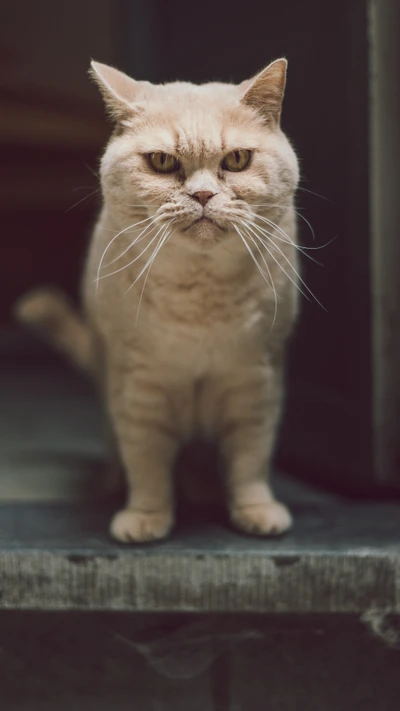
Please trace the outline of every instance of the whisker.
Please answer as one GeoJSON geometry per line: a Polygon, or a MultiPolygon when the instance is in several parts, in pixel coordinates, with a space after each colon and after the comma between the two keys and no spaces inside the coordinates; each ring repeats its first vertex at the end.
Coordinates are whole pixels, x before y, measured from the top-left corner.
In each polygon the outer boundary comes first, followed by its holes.
{"type": "Polygon", "coordinates": [[[291,239],[289,235],[278,225],[268,218],[263,217],[259,215],[256,216],[261,220],[265,222],[271,227],[279,232],[282,236],[284,241],[293,245],[295,244],[291,239]]]}
{"type": "Polygon", "coordinates": [[[279,252],[292,269],[295,274],[304,287],[316,302],[323,310],[327,312],[327,310],[311,290],[304,281],[290,261],[278,246],[271,241],[271,246],[279,252]]]}
{"type": "MultiPolygon", "coordinates": [[[[105,268],[113,264],[120,259],[136,244],[144,239],[146,235],[147,230],[152,228],[156,221],[156,217],[150,224],[146,226],[128,247],[118,256],[111,261],[104,264],[104,268],[105,268]]],[[[139,224],[141,223],[136,223],[139,224]]]]}
{"type": "Polygon", "coordinates": [[[295,214],[305,222],[309,228],[311,232],[313,241],[315,241],[316,237],[315,236],[315,232],[310,222],[306,217],[296,210],[294,210],[295,214]]]}
{"type": "MultiPolygon", "coordinates": [[[[310,246],[297,245],[283,229],[278,225],[268,218],[266,218],[256,213],[253,213],[254,218],[257,218],[269,224],[272,228],[276,229],[294,246],[306,251],[317,250],[323,249],[336,240],[336,237],[333,238],[326,243],[322,245],[309,247],[310,246]]],[[[315,237],[314,231],[312,231],[314,239],[315,237]]],[[[310,229],[312,230],[311,224],[309,224],[310,229]]],[[[285,239],[282,241],[286,241],[285,239]]]]}
{"type": "MultiPolygon", "coordinates": [[[[304,281],[297,271],[293,265],[284,253],[268,236],[267,238],[271,247],[279,252],[281,255],[291,268],[296,276],[307,291],[320,307],[325,311],[327,311],[326,309],[314,294],[304,281]]],[[[273,255],[270,250],[265,243],[263,243],[270,255],[286,275],[290,280],[309,301],[307,296],[300,288],[290,277],[287,273],[283,268],[279,261],[273,255]]]]}
{"type": "MultiPolygon", "coordinates": [[[[269,266],[260,248],[253,237],[247,233],[247,235],[259,253],[265,266],[267,270],[268,275],[271,282],[271,287],[274,294],[274,315],[273,320],[271,326],[271,331],[275,323],[277,314],[277,294],[275,286],[269,266]]],[[[246,230],[248,226],[243,222],[242,223],[246,230]]]]}
{"type": "Polygon", "coordinates": [[[148,206],[149,205],[140,204],[120,203],[123,204],[125,206],[131,207],[146,208],[147,210],[148,206]]]}
{"type": "MultiPolygon", "coordinates": [[[[260,241],[261,243],[264,247],[270,256],[277,265],[282,271],[289,280],[296,288],[301,294],[301,295],[309,301],[311,301],[309,297],[305,294],[301,288],[286,271],[282,266],[280,263],[272,253],[266,243],[260,241]]],[[[258,239],[260,239],[259,236],[258,239]]]]}
{"type": "Polygon", "coordinates": [[[307,189],[303,187],[298,186],[297,189],[307,193],[311,194],[320,198],[332,204],[334,204],[334,201],[329,198],[311,190],[307,189]]]}
{"type": "MultiPolygon", "coordinates": [[[[252,207],[271,208],[275,207],[278,208],[283,209],[286,211],[293,209],[296,213],[296,209],[295,209],[293,204],[279,203],[275,203],[265,202],[263,203],[250,203],[248,204],[252,207]]],[[[301,208],[297,206],[298,209],[303,209],[305,208],[301,208]]]]}
{"type": "Polygon", "coordinates": [[[299,212],[299,208],[297,206],[297,210],[293,205],[286,206],[286,205],[275,204],[266,203],[262,204],[255,204],[257,205],[252,204],[251,207],[261,207],[274,208],[274,207],[282,209],[283,207],[286,211],[292,209],[296,215],[306,223],[309,228],[312,235],[314,242],[316,238],[315,236],[315,232],[311,224],[307,218],[299,212]]]}
{"type": "Polygon", "coordinates": [[[71,206],[66,209],[64,214],[68,213],[70,211],[94,195],[98,193],[99,193],[99,189],[97,188],[76,202],[71,206]]]}
{"type": "MultiPolygon", "coordinates": [[[[337,236],[334,237],[327,242],[322,245],[316,246],[310,246],[298,245],[292,240],[287,233],[282,230],[282,231],[286,236],[290,243],[294,246],[299,248],[304,251],[309,251],[320,250],[325,248],[335,241],[337,240],[337,236]]],[[[280,228],[273,222],[264,217],[257,215],[258,218],[266,222],[271,226],[275,228],[280,228]]],[[[284,239],[280,241],[285,241],[284,239]]]]}
{"type": "Polygon", "coordinates": [[[135,322],[135,326],[136,328],[139,316],[140,308],[145,288],[150,272],[153,263],[157,252],[157,250],[160,246],[165,235],[168,230],[168,225],[164,230],[161,236],[151,257],[149,267],[144,280],[139,299],[138,304],[137,312],[135,322]]]}
{"type": "Polygon", "coordinates": [[[83,163],[83,164],[92,174],[94,176],[98,179],[100,178],[100,175],[86,162],[83,163]]]}
{"type": "MultiPolygon", "coordinates": [[[[313,228],[311,224],[305,216],[300,213],[294,208],[292,208],[296,215],[300,218],[306,223],[310,230],[312,235],[313,240],[315,241],[315,233],[313,228]]],[[[267,221],[269,220],[263,216],[259,215],[256,215],[261,219],[267,221]]],[[[279,205],[270,205],[267,207],[282,207],[279,205]]],[[[277,225],[273,221],[269,221],[271,225],[272,227],[272,225],[276,226],[277,225]]],[[[264,207],[261,205],[257,207],[264,207]]],[[[312,248],[307,248],[310,249],[312,248]]]]}
{"type": "Polygon", "coordinates": [[[147,251],[157,238],[164,227],[164,225],[162,225],[157,232],[150,241],[139,254],[132,260],[127,264],[112,272],[99,277],[99,280],[105,279],[118,273],[128,268],[132,265],[139,259],[141,258],[143,254],[147,251]]]}
{"type": "MultiPolygon", "coordinates": [[[[137,276],[132,284],[130,285],[125,293],[127,294],[135,285],[152,262],[152,259],[155,258],[158,249],[160,245],[160,241],[162,240],[162,236],[152,254],[140,272],[137,276]]],[[[161,229],[165,228],[164,224],[161,229]]]]}
{"type": "Polygon", "coordinates": [[[173,233],[169,233],[170,225],[167,225],[165,230],[161,237],[159,242],[156,247],[155,253],[153,255],[144,281],[139,299],[136,318],[135,321],[135,327],[137,326],[141,304],[146,285],[150,272],[152,266],[158,253],[162,247],[165,243],[167,241],[171,238],[173,233]]]}
{"type": "MultiPolygon", "coordinates": [[[[301,253],[301,254],[309,259],[313,262],[320,266],[324,266],[323,264],[307,253],[307,249],[296,244],[294,241],[281,238],[257,224],[254,222],[250,223],[263,234],[266,239],[270,238],[282,242],[291,246],[301,253]]],[[[307,248],[312,249],[314,248],[307,248]]]]}
{"type": "MultiPolygon", "coordinates": [[[[73,192],[76,192],[81,190],[85,190],[93,188],[93,185],[86,185],[82,186],[78,186],[74,188],[73,187],[73,192]]],[[[97,191],[101,190],[99,189],[101,188],[96,188],[97,191]]]]}
{"type": "MultiPolygon", "coordinates": [[[[144,220],[137,223],[135,223],[129,226],[129,229],[126,230],[126,234],[128,234],[136,229],[136,226],[140,224],[142,222],[144,222],[144,220]]],[[[109,228],[108,228],[104,226],[102,229],[104,231],[115,233],[115,229],[109,228]]],[[[146,218],[146,220],[150,220],[152,218],[148,217],[150,218],[146,218]]]]}
{"type": "Polygon", "coordinates": [[[238,228],[234,223],[232,223],[234,228],[239,235],[243,242],[249,254],[267,285],[271,288],[271,284],[269,284],[268,280],[264,272],[260,266],[259,263],[248,245],[243,235],[238,228]]]}
{"type": "MultiPolygon", "coordinates": [[[[280,241],[291,244],[295,248],[299,250],[303,255],[307,257],[320,266],[325,266],[321,263],[307,254],[308,251],[312,251],[324,249],[337,239],[337,237],[334,237],[323,245],[315,246],[312,247],[302,246],[299,245],[291,239],[287,233],[282,230],[281,231],[286,235],[287,239],[280,238],[259,225],[255,225],[255,223],[252,223],[260,230],[271,237],[280,241]]],[[[276,224],[258,215],[257,216],[258,218],[264,221],[268,224],[274,228],[280,229],[276,224]]]]}
{"type": "Polygon", "coordinates": [[[141,222],[130,225],[116,234],[111,240],[103,252],[102,256],[100,260],[97,272],[97,277],[96,281],[98,287],[98,283],[100,278],[100,272],[102,268],[104,258],[107,252],[113,243],[120,235],[125,233],[129,231],[133,228],[135,228],[139,225],[147,221],[151,218],[147,218],[141,222]]]}

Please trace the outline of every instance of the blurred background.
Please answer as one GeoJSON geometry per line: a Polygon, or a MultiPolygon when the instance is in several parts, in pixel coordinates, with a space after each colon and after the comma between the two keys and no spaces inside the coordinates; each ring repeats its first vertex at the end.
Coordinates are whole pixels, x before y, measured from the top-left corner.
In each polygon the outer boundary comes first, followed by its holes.
{"type": "MultiPolygon", "coordinates": [[[[313,253],[323,266],[303,259],[303,277],[327,311],[303,299],[301,316],[289,356],[288,404],[276,460],[281,468],[322,485],[359,495],[398,491],[400,455],[398,441],[399,389],[397,380],[383,385],[393,394],[390,407],[390,462],[381,464],[377,412],[382,377],[381,350],[374,350],[374,262],[374,216],[371,212],[372,166],[380,166],[380,155],[399,155],[398,125],[393,119],[389,145],[379,143],[372,79],[379,75],[382,40],[391,70],[389,92],[392,97],[391,111],[398,117],[399,97],[390,87],[397,86],[397,3],[383,2],[383,20],[375,3],[359,0],[322,3],[318,0],[231,3],[148,0],[73,0],[69,2],[2,0],[0,14],[0,131],[1,169],[0,352],[3,362],[13,363],[12,377],[18,381],[19,404],[13,404],[14,412],[24,408],[24,376],[34,368],[44,373],[55,360],[46,348],[16,327],[11,318],[12,305],[22,293],[37,285],[56,284],[78,299],[81,266],[100,200],[97,175],[99,157],[110,133],[98,93],[87,77],[90,57],[115,66],[140,79],[162,82],[179,79],[197,82],[217,80],[238,82],[250,77],[275,58],[287,56],[289,64],[287,89],[283,113],[283,126],[299,155],[302,175],[298,198],[300,244],[311,246],[329,245],[313,253]],[[379,53],[371,57],[371,45],[379,53]]],[[[389,346],[385,331],[382,348],[395,360],[400,353],[395,335],[398,293],[391,293],[389,346]]],[[[400,265],[397,247],[390,254],[388,275],[400,265]]],[[[15,388],[7,374],[7,397],[14,401],[15,388]]],[[[390,195],[396,195],[398,172],[392,175],[390,195]]],[[[390,196],[391,208],[399,226],[398,207],[390,196]]]]}

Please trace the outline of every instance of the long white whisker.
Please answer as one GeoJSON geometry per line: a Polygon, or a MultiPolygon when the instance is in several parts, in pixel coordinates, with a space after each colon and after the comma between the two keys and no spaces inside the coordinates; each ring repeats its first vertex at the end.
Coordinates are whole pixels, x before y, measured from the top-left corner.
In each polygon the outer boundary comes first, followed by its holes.
{"type": "Polygon", "coordinates": [[[307,218],[299,212],[293,208],[296,215],[306,223],[309,228],[311,232],[313,241],[316,239],[314,230],[311,224],[307,218]]]}
{"type": "MultiPolygon", "coordinates": [[[[272,221],[258,214],[254,214],[254,216],[261,220],[265,222],[270,226],[279,230],[286,236],[288,241],[294,246],[299,249],[303,251],[311,251],[320,250],[325,248],[335,241],[336,241],[337,237],[334,237],[330,240],[322,245],[316,246],[308,246],[298,245],[290,239],[289,235],[285,232],[277,225],[272,221]]],[[[283,237],[281,241],[286,241],[283,237]]]]}
{"type": "Polygon", "coordinates": [[[104,264],[104,267],[107,267],[113,264],[120,259],[136,244],[144,239],[147,231],[153,227],[156,222],[156,217],[154,220],[147,225],[133,241],[123,252],[111,261],[104,264]]]}
{"type": "MultiPolygon", "coordinates": [[[[257,214],[256,213],[255,217],[265,223],[269,225],[273,229],[278,230],[284,237],[280,238],[275,235],[277,239],[281,241],[288,242],[300,250],[304,253],[309,251],[313,251],[322,249],[329,245],[333,240],[331,240],[323,245],[310,247],[296,244],[285,231],[280,228],[277,224],[265,217],[257,214]]],[[[313,233],[313,238],[315,239],[314,231],[313,233]]],[[[310,227],[312,229],[311,224],[310,227]]]]}
{"type": "Polygon", "coordinates": [[[150,272],[153,263],[158,249],[163,241],[164,237],[168,231],[168,226],[166,226],[155,249],[151,258],[150,264],[146,275],[144,281],[140,295],[139,299],[138,304],[137,312],[135,322],[135,327],[137,326],[139,315],[140,309],[145,288],[150,272]]]}
{"type": "Polygon", "coordinates": [[[162,225],[154,236],[142,251],[142,252],[127,264],[120,268],[108,274],[98,277],[98,281],[114,275],[120,272],[129,267],[137,261],[148,249],[154,242],[164,227],[164,225],[162,225]]]}
{"type": "MultiPolygon", "coordinates": [[[[303,292],[301,288],[291,277],[282,266],[278,260],[274,256],[267,245],[267,243],[261,239],[259,235],[258,235],[252,230],[254,234],[267,251],[271,257],[278,266],[291,282],[308,301],[310,301],[309,297],[303,292]]],[[[247,225],[248,229],[251,229],[249,225],[247,225]]],[[[289,261],[290,266],[292,266],[290,263],[289,261]]],[[[271,240],[268,241],[271,242],[271,240]]]]}
{"type": "Polygon", "coordinates": [[[92,175],[98,179],[100,178],[99,174],[86,162],[83,163],[83,165],[90,171],[92,175]]]}
{"type": "Polygon", "coordinates": [[[102,267],[103,261],[107,252],[115,240],[122,234],[130,230],[147,221],[152,218],[146,218],[146,220],[142,220],[141,222],[130,225],[126,228],[122,230],[114,236],[108,244],[104,251],[100,260],[97,272],[97,277],[96,281],[98,286],[100,272],[102,267]]]}
{"type": "MultiPolygon", "coordinates": [[[[265,204],[260,204],[256,205],[252,204],[252,207],[262,207],[273,208],[275,207],[286,210],[293,209],[294,213],[307,224],[311,232],[313,240],[315,241],[315,233],[313,228],[311,224],[305,216],[303,215],[291,205],[287,206],[278,204],[263,203],[265,204]]],[[[256,215],[262,219],[267,219],[260,216],[260,215],[256,215]]]]}
{"type": "Polygon", "coordinates": [[[261,220],[265,222],[272,228],[277,230],[282,236],[283,240],[292,244],[294,244],[289,235],[278,225],[272,221],[267,218],[257,215],[257,217],[261,220]]]}
{"type": "Polygon", "coordinates": [[[328,311],[314,294],[304,281],[286,256],[278,246],[271,241],[272,247],[278,251],[289,265],[293,271],[304,287],[320,307],[325,311],[328,311]]]}
{"type": "MultiPolygon", "coordinates": [[[[272,323],[271,328],[272,329],[275,323],[277,314],[277,294],[270,269],[268,264],[260,248],[254,238],[247,232],[247,235],[259,253],[265,266],[267,270],[268,275],[271,282],[271,287],[273,291],[274,297],[274,315],[272,323]]],[[[246,230],[248,226],[243,222],[242,223],[246,230]]]]}
{"type": "Polygon", "coordinates": [[[297,189],[308,193],[318,197],[332,204],[334,204],[333,200],[316,192],[313,191],[300,186],[298,186],[297,189]]]}
{"type": "MultiPolygon", "coordinates": [[[[309,288],[290,261],[281,249],[275,244],[271,238],[267,237],[271,247],[279,252],[281,255],[291,268],[296,276],[307,291],[320,307],[325,311],[326,311],[325,307],[322,304],[309,288]]],[[[286,275],[297,287],[306,298],[308,298],[300,288],[290,277],[279,262],[273,255],[268,248],[264,242],[265,247],[270,254],[270,255],[279,266],[286,275]]]]}
{"type": "Polygon", "coordinates": [[[234,228],[239,235],[243,242],[249,254],[267,285],[272,288],[264,272],[260,266],[256,258],[247,243],[243,235],[235,224],[232,223],[234,228]]]}
{"type": "Polygon", "coordinates": [[[167,241],[171,238],[173,233],[170,233],[169,230],[170,225],[167,226],[165,230],[161,237],[159,242],[153,255],[146,275],[144,281],[139,299],[136,318],[135,321],[135,327],[137,326],[141,304],[146,285],[150,272],[152,266],[158,253],[162,247],[165,243],[167,241]]]}
{"type": "Polygon", "coordinates": [[[99,193],[99,189],[95,189],[88,194],[83,197],[76,202],[65,210],[65,214],[67,213],[76,207],[96,194],[99,193]]]}
{"type": "MultiPolygon", "coordinates": [[[[162,241],[162,236],[161,238],[155,248],[155,249],[140,272],[131,285],[130,285],[125,293],[127,294],[135,285],[152,262],[158,252],[158,250],[162,241]]],[[[164,229],[166,225],[163,225],[162,229],[164,229]]]]}
{"type": "Polygon", "coordinates": [[[251,224],[264,235],[267,239],[271,238],[271,239],[280,241],[291,246],[300,252],[301,254],[320,266],[323,266],[323,264],[307,253],[304,248],[299,246],[295,242],[290,239],[286,240],[267,230],[254,222],[251,222],[251,224]]]}

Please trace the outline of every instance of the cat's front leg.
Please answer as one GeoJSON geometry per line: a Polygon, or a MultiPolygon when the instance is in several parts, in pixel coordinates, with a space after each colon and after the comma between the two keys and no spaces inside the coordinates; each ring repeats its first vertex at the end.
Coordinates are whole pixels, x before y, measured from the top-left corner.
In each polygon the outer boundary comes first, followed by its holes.
{"type": "Polygon", "coordinates": [[[275,441],[277,425],[279,420],[282,389],[280,373],[271,368],[257,375],[244,374],[232,376],[231,384],[226,387],[223,397],[223,411],[220,435],[220,445],[225,464],[225,480],[230,518],[234,526],[248,533],[258,535],[278,535],[290,528],[292,521],[290,513],[287,508],[276,500],[268,482],[270,460],[275,441]]]}
{"type": "Polygon", "coordinates": [[[126,476],[128,488],[127,506],[115,515],[111,523],[111,534],[118,540],[124,542],[144,542],[163,538],[169,534],[174,522],[174,507],[172,473],[173,465],[179,444],[178,437],[169,413],[167,396],[162,385],[148,375],[140,377],[128,372],[123,374],[116,372],[109,375],[109,407],[126,476]]]}

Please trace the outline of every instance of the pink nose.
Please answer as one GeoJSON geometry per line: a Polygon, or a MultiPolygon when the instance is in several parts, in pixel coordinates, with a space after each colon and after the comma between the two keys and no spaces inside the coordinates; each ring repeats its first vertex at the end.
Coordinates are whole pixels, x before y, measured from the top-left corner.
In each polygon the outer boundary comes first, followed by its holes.
{"type": "Polygon", "coordinates": [[[214,193],[210,191],[199,191],[192,194],[192,197],[196,200],[204,207],[209,200],[214,196],[214,193]]]}

